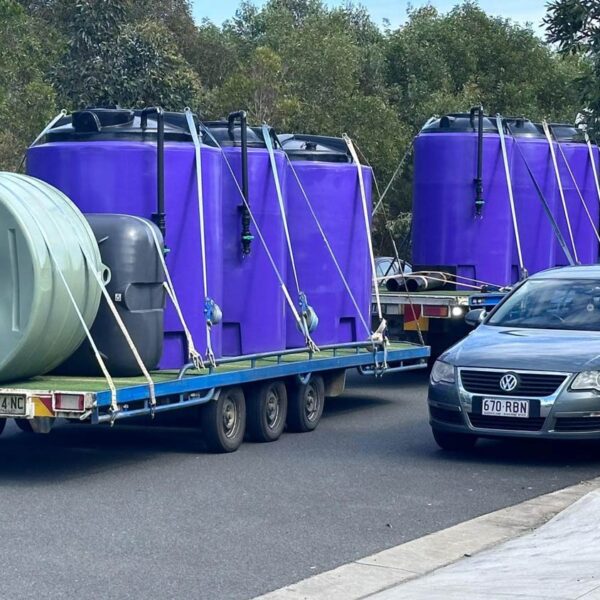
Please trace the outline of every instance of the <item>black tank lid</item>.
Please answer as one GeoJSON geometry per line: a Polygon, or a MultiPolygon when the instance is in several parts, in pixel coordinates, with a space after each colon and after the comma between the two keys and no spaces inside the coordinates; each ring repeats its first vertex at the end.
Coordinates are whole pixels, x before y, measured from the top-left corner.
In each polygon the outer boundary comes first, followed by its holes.
{"type": "MultiPolygon", "coordinates": [[[[473,133],[478,131],[478,118],[477,114],[465,113],[451,113],[441,117],[437,117],[422,128],[421,133],[473,133]]],[[[484,116],[483,121],[483,131],[487,133],[498,133],[494,117],[484,116]]]]}
{"type": "Polygon", "coordinates": [[[280,134],[278,138],[284,150],[292,160],[340,163],[348,163],[352,162],[352,158],[349,152],[346,142],[341,138],[303,134],[280,134]]]}
{"type": "MultiPolygon", "coordinates": [[[[241,146],[241,128],[238,123],[230,131],[228,122],[225,120],[217,121],[204,121],[203,126],[208,129],[214,138],[221,147],[237,147],[241,146]]],[[[266,147],[261,128],[257,128],[247,127],[247,133],[248,147],[261,148],[266,147]]],[[[205,144],[211,146],[216,146],[215,141],[204,131],[202,131],[202,139],[205,144]]]]}
{"type": "Polygon", "coordinates": [[[585,136],[583,131],[574,125],[569,124],[551,123],[550,128],[556,139],[560,142],[568,142],[583,143],[586,141],[585,136]]]}
{"type": "MultiPolygon", "coordinates": [[[[109,108],[90,107],[73,113],[59,120],[51,130],[45,136],[45,142],[64,141],[106,141],[113,140],[122,141],[126,140],[147,141],[157,140],[157,126],[156,115],[148,115],[146,129],[141,129],[141,110],[124,109],[119,107],[109,108]]],[[[191,142],[192,138],[187,125],[185,113],[175,112],[164,112],[165,130],[165,140],[191,142]]],[[[199,120],[194,115],[194,119],[197,125],[199,120]]]]}
{"type": "Polygon", "coordinates": [[[525,117],[507,117],[502,119],[508,132],[515,137],[524,138],[545,138],[542,126],[533,122],[525,117]]]}

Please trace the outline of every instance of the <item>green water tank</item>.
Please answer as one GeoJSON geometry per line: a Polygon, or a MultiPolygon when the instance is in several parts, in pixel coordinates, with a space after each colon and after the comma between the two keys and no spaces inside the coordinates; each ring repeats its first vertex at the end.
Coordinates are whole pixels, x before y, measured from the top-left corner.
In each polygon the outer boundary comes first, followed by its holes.
{"type": "Polygon", "coordinates": [[[100,303],[101,291],[91,269],[107,277],[106,268],[102,265],[96,240],[86,220],[72,202],[60,191],[48,184],[30,176],[0,172],[0,383],[47,373],[68,358],[84,340],[85,332],[77,315],[75,303],[89,328],[95,319],[100,303]],[[66,286],[72,294],[72,301],[66,286]]]}

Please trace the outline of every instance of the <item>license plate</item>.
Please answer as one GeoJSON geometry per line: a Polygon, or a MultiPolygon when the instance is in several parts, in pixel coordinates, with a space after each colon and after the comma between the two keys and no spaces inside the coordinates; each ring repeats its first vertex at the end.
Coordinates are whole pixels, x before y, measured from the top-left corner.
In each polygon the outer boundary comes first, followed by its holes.
{"type": "Polygon", "coordinates": [[[0,414],[12,416],[22,416],[26,414],[26,395],[10,394],[0,394],[0,414]]]}
{"type": "Polygon", "coordinates": [[[482,402],[482,415],[485,416],[511,417],[522,418],[529,418],[529,400],[523,400],[503,399],[495,398],[484,398],[482,402]]]}

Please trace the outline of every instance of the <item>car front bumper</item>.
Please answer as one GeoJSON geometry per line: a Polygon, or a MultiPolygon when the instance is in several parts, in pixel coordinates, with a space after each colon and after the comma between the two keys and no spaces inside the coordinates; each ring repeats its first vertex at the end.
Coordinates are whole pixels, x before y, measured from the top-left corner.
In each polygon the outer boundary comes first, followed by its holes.
{"type": "Polygon", "coordinates": [[[542,398],[515,396],[515,398],[526,399],[539,404],[539,410],[534,418],[522,419],[515,417],[500,419],[491,419],[486,423],[482,423],[478,409],[480,394],[468,393],[463,387],[457,370],[455,384],[430,382],[428,397],[430,425],[437,430],[459,433],[468,433],[481,437],[504,437],[562,439],[600,439],[600,393],[589,391],[571,391],[569,388],[574,376],[568,373],[565,381],[553,395],[542,398]]]}

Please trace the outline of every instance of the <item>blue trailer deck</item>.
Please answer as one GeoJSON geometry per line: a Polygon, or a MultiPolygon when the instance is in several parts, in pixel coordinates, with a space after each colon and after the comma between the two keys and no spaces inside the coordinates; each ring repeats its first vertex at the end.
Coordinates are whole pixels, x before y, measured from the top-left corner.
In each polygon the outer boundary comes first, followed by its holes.
{"type": "Polygon", "coordinates": [[[236,390],[235,397],[246,397],[246,402],[265,404],[263,396],[272,398],[274,386],[287,386],[288,390],[284,395],[293,399],[301,392],[312,389],[313,396],[337,395],[343,391],[345,372],[356,367],[364,376],[372,376],[375,380],[387,373],[426,368],[429,348],[411,343],[395,343],[384,346],[367,343],[358,343],[323,347],[319,352],[297,349],[273,353],[221,359],[217,366],[199,370],[191,363],[180,370],[150,372],[152,384],[143,377],[113,378],[110,386],[105,378],[85,377],[43,376],[3,385],[0,389],[0,419],[15,418],[22,428],[27,420],[32,426],[24,425],[29,429],[43,418],[48,430],[48,420],[60,417],[94,424],[115,422],[129,418],[155,414],[200,405],[214,404],[225,390],[236,390]],[[309,386],[311,380],[316,381],[318,385],[309,386]]]}

